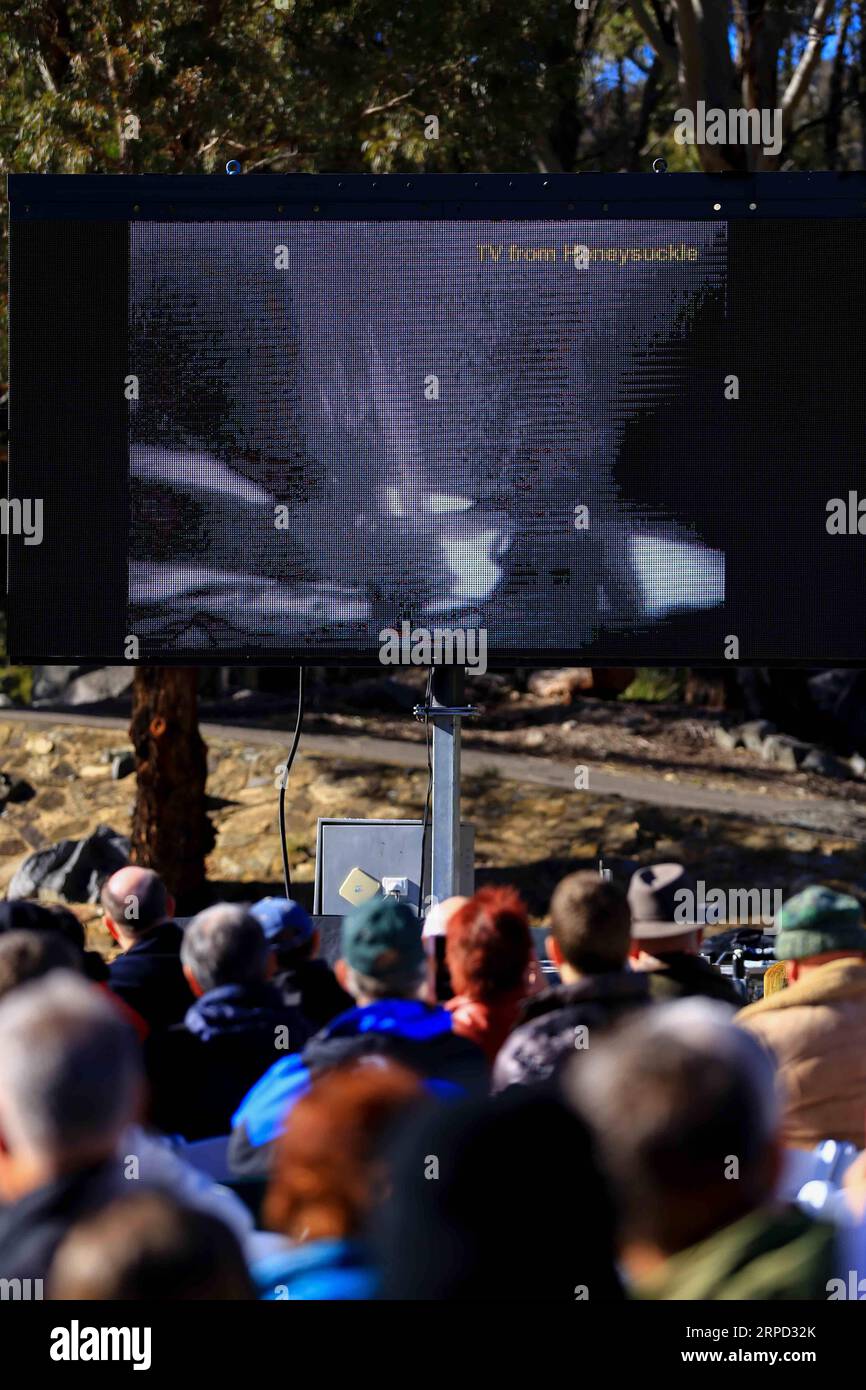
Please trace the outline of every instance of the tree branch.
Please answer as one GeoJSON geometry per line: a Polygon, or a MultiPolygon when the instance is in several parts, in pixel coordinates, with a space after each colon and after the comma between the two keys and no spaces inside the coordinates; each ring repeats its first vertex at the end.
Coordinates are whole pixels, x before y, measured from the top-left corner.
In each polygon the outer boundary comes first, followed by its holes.
{"type": "Polygon", "coordinates": [[[782,98],[783,128],[789,125],[795,111],[803,97],[810,81],[815,66],[819,58],[827,21],[833,9],[833,0],[817,0],[809,31],[809,39],[782,98]]]}
{"type": "Polygon", "coordinates": [[[41,77],[48,91],[53,94],[57,94],[57,88],[46,62],[41,53],[37,51],[35,62],[41,77]]]}
{"type": "Polygon", "coordinates": [[[667,41],[653,18],[648,11],[643,0],[630,0],[631,8],[634,17],[658,56],[665,66],[674,76],[678,75],[679,60],[676,47],[667,41]]]}

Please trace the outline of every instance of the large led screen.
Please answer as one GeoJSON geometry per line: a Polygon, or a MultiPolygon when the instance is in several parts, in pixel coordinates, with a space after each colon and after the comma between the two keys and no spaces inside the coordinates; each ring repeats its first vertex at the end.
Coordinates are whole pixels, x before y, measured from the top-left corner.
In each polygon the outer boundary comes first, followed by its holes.
{"type": "Polygon", "coordinates": [[[718,204],[672,214],[662,196],[627,218],[573,204],[569,215],[486,216],[483,204],[394,208],[383,218],[364,204],[266,207],[202,213],[84,217],[58,199],[41,219],[31,177],[28,209],[12,221],[12,476],[18,495],[42,497],[44,537],[12,537],[13,645],[22,655],[181,660],[377,660],[385,632],[483,630],[489,662],[680,662],[861,660],[866,655],[857,485],[863,481],[864,221],[857,217],[730,215],[718,204]]]}

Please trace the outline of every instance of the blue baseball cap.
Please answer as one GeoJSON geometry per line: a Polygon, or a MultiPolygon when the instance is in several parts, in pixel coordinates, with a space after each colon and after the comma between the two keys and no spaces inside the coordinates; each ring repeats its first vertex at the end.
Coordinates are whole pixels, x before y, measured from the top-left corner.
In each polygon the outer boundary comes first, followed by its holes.
{"type": "Polygon", "coordinates": [[[254,904],[250,910],[251,915],[258,921],[268,942],[278,942],[291,948],[298,947],[310,940],[315,929],[313,921],[302,905],[291,899],[271,897],[266,897],[254,904]]]}

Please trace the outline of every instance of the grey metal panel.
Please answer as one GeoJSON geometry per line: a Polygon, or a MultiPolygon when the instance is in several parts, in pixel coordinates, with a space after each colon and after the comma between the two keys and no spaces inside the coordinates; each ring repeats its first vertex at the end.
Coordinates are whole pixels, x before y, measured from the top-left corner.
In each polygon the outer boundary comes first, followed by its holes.
{"type": "MultiPolygon", "coordinates": [[[[313,912],[318,914],[343,916],[351,907],[339,894],[341,884],[352,869],[358,867],[380,881],[385,877],[406,877],[409,881],[409,903],[414,907],[418,906],[422,829],[421,820],[320,818],[317,825],[317,846],[313,912]]],[[[470,895],[474,889],[474,826],[461,825],[460,891],[470,895]]],[[[429,883],[431,834],[428,826],[425,860],[425,894],[429,883]]]]}

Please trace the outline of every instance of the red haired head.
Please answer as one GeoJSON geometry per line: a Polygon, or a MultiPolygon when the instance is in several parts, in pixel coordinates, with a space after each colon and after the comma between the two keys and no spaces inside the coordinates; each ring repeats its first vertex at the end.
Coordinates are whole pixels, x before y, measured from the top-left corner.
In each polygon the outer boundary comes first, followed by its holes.
{"type": "Polygon", "coordinates": [[[447,926],[446,960],[455,993],[480,1002],[490,1003],[524,989],[532,950],[532,942],[526,906],[515,889],[504,887],[487,887],[481,889],[452,915],[447,926]]]}

